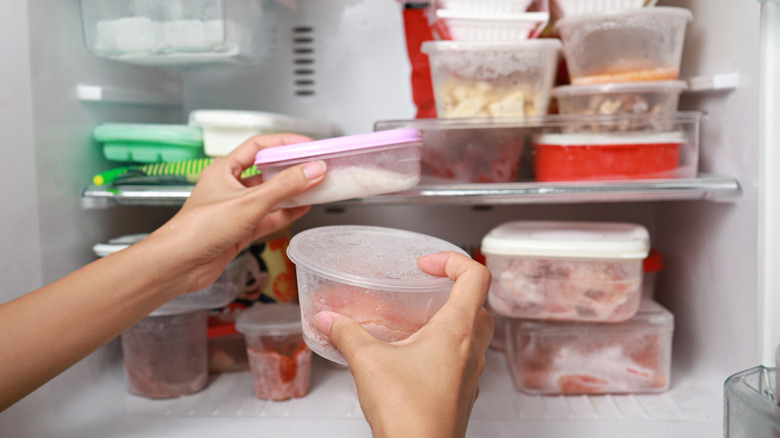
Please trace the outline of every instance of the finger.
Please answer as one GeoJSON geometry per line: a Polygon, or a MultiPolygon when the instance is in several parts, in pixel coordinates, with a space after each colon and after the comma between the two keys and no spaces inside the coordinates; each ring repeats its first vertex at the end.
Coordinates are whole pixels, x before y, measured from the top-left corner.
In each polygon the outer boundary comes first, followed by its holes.
{"type": "Polygon", "coordinates": [[[355,321],[348,317],[334,312],[326,311],[315,314],[315,325],[320,332],[327,336],[329,340],[340,353],[344,356],[349,364],[360,349],[364,346],[382,342],[378,340],[355,321]]]}
{"type": "Polygon", "coordinates": [[[454,305],[472,315],[477,316],[483,306],[490,286],[491,278],[489,270],[483,265],[462,254],[455,252],[441,252],[417,258],[418,267],[428,274],[436,276],[446,276],[456,282],[452,289],[447,304],[454,305]]]}
{"type": "Polygon", "coordinates": [[[324,178],[326,170],[326,165],[324,161],[319,160],[297,165],[284,170],[275,175],[269,180],[258,186],[253,188],[250,196],[264,212],[270,210],[286,199],[296,196],[320,183],[324,178]]]}
{"type": "Polygon", "coordinates": [[[215,161],[212,165],[226,166],[237,179],[243,171],[253,165],[257,152],[262,149],[290,144],[312,141],[312,139],[303,135],[293,134],[274,134],[272,135],[260,135],[252,137],[240,145],[226,156],[215,161]]]}

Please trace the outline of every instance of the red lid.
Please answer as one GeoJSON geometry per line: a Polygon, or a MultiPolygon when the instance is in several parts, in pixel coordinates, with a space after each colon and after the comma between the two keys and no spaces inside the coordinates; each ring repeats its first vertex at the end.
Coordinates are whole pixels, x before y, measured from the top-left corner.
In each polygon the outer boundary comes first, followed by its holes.
{"type": "Polygon", "coordinates": [[[643,269],[645,273],[656,272],[660,271],[663,267],[663,259],[662,254],[657,249],[651,248],[647,257],[643,262],[643,269]]]}

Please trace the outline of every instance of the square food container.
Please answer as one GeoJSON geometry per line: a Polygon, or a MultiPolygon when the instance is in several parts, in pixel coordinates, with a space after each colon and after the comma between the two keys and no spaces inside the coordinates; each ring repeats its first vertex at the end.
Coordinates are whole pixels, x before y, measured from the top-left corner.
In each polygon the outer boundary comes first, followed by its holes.
{"type": "Polygon", "coordinates": [[[562,17],[609,11],[613,10],[630,9],[635,9],[653,6],[657,3],[657,0],[550,0],[552,4],[552,8],[562,17]]]}
{"type": "Polygon", "coordinates": [[[147,163],[183,161],[203,157],[203,135],[200,128],[185,125],[169,124],[138,124],[108,123],[96,127],[93,132],[93,137],[95,141],[103,144],[102,148],[104,156],[107,160],[147,163]]]}
{"type": "Polygon", "coordinates": [[[436,6],[443,9],[455,11],[467,12],[490,13],[514,14],[526,12],[530,9],[541,11],[545,11],[549,8],[547,0],[445,0],[436,0],[436,6]]]}
{"type": "Polygon", "coordinates": [[[611,115],[626,114],[631,115],[673,113],[677,111],[680,94],[688,87],[685,81],[647,81],[645,82],[630,82],[594,85],[573,85],[557,87],[552,90],[552,97],[557,100],[558,109],[561,114],[587,114],[611,115]]]}
{"type": "Polygon", "coordinates": [[[526,12],[509,14],[505,13],[498,13],[463,11],[444,9],[437,9],[436,14],[436,22],[435,27],[444,40],[463,41],[481,41],[485,42],[520,41],[537,37],[549,21],[549,12],[526,12]]]}
{"type": "Polygon", "coordinates": [[[267,112],[230,110],[193,110],[189,116],[189,124],[203,129],[203,136],[204,150],[207,156],[218,157],[225,156],[245,141],[257,134],[293,133],[307,136],[316,139],[329,138],[335,130],[329,123],[267,112]]]}
{"type": "Polygon", "coordinates": [[[292,166],[302,163],[317,160],[324,160],[328,168],[323,181],[313,188],[278,205],[285,208],[303,205],[320,204],[405,190],[418,184],[420,177],[420,150],[422,146],[422,141],[419,131],[412,129],[397,129],[281,146],[261,150],[256,154],[255,164],[261,172],[264,181],[268,181],[280,172],[292,166]]]}
{"type": "Polygon", "coordinates": [[[254,380],[255,395],[260,399],[279,400],[304,397],[308,392],[310,382],[312,354],[302,338],[301,313],[299,306],[292,303],[266,303],[256,305],[241,312],[236,320],[236,329],[245,336],[247,353],[254,380]]]}
{"type": "Polygon", "coordinates": [[[678,80],[686,26],[692,19],[692,14],[688,9],[671,7],[652,7],[626,10],[617,10],[563,18],[556,23],[555,28],[563,42],[563,51],[572,84],[597,84],[623,82],[678,80]]]}
{"type": "Polygon", "coordinates": [[[127,390],[132,394],[150,398],[171,398],[196,392],[204,388],[208,382],[207,331],[207,310],[190,310],[181,312],[164,312],[148,316],[120,335],[124,361],[127,390]]]}
{"type": "Polygon", "coordinates": [[[638,224],[603,222],[515,221],[502,224],[490,231],[482,240],[481,249],[493,277],[487,301],[495,312],[507,317],[533,319],[603,322],[619,322],[631,318],[639,308],[642,285],[642,264],[649,251],[649,235],[647,229],[638,224]]]}
{"type": "Polygon", "coordinates": [[[513,42],[445,41],[425,41],[421,50],[429,56],[437,113],[439,118],[495,117],[519,117],[531,115],[546,114],[554,79],[556,74],[561,43],[556,39],[535,39],[513,42]]]}
{"type": "Polygon", "coordinates": [[[346,225],[314,228],[299,233],[292,238],[287,254],[296,266],[302,316],[304,340],[314,352],[330,360],[346,366],[346,360],[314,325],[314,316],[321,311],[333,311],[352,318],[378,339],[389,342],[405,339],[427,323],[447,300],[454,282],[448,278],[432,276],[421,271],[417,265],[418,257],[443,251],[466,252],[450,243],[428,235],[398,229],[369,226],[346,225]]]}
{"type": "Polygon", "coordinates": [[[275,1],[267,0],[168,0],[161,2],[154,0],[80,0],[82,28],[85,46],[93,54],[122,62],[150,66],[196,67],[213,64],[256,64],[272,55],[276,21],[275,1]]]}
{"type": "Polygon", "coordinates": [[[671,313],[655,302],[645,301],[637,314],[629,320],[619,323],[592,323],[540,321],[509,319],[507,323],[507,362],[517,390],[531,394],[560,394],[657,393],[666,391],[670,385],[671,354],[674,319],[671,313]]]}
{"type": "Polygon", "coordinates": [[[780,408],[777,403],[776,369],[763,366],[759,366],[738,373],[731,376],[724,382],[724,437],[731,438],[772,438],[780,436],[780,408]]]}

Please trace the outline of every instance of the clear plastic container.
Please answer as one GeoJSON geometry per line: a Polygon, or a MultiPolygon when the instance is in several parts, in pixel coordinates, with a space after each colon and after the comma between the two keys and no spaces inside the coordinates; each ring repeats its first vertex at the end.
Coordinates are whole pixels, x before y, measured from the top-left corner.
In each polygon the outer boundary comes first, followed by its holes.
{"type": "Polygon", "coordinates": [[[207,310],[197,310],[146,317],[122,334],[121,341],[124,360],[127,389],[130,393],[149,398],[171,398],[196,392],[204,388],[208,382],[207,331],[207,310]]]}
{"type": "Polygon", "coordinates": [[[417,265],[417,257],[443,251],[465,252],[453,244],[428,235],[397,229],[368,226],[345,225],[314,228],[294,235],[288,249],[288,256],[296,265],[299,294],[303,319],[303,334],[306,342],[314,352],[332,361],[346,365],[345,359],[316,328],[313,317],[321,311],[332,311],[351,317],[378,339],[389,342],[405,339],[424,325],[448,299],[454,281],[444,277],[435,277],[422,272],[417,265]]]}
{"type": "Polygon", "coordinates": [[[557,39],[536,39],[514,42],[442,41],[425,41],[421,50],[429,56],[437,113],[439,118],[495,117],[520,117],[547,113],[553,81],[556,75],[561,44],[557,39]]]}
{"type": "Polygon", "coordinates": [[[282,133],[293,133],[307,136],[316,139],[329,138],[335,131],[331,124],[324,122],[300,118],[276,113],[252,111],[228,110],[204,110],[191,111],[188,124],[202,128],[204,149],[206,155],[214,157],[224,156],[248,139],[256,135],[282,133]]]}
{"type": "Polygon", "coordinates": [[[236,329],[245,336],[248,357],[254,380],[255,395],[260,399],[279,400],[304,397],[308,392],[310,383],[312,354],[302,338],[301,311],[298,305],[291,303],[267,303],[254,306],[240,313],[236,322],[236,329]]]}
{"type": "Polygon", "coordinates": [[[731,438],[774,438],[780,435],[780,408],[777,404],[776,368],[759,366],[738,373],[731,376],[725,381],[724,388],[725,397],[724,406],[724,437],[731,438]]]}
{"type": "Polygon", "coordinates": [[[671,7],[653,7],[627,10],[620,10],[589,14],[560,19],[555,26],[563,42],[563,51],[572,84],[598,84],[624,82],[678,80],[686,26],[692,19],[692,14],[688,9],[671,7]]]}
{"type": "Polygon", "coordinates": [[[487,42],[520,41],[536,37],[549,21],[549,12],[527,12],[511,14],[462,11],[443,9],[437,9],[436,14],[437,21],[436,28],[443,35],[444,39],[456,41],[480,41],[487,42]]]}
{"type": "Polygon", "coordinates": [[[557,87],[552,90],[552,97],[557,100],[558,109],[561,114],[586,114],[613,115],[626,114],[630,115],[643,114],[658,114],[673,113],[677,111],[680,94],[687,88],[686,81],[658,81],[656,82],[634,82],[592,85],[573,85],[557,87]]]}
{"type": "Polygon", "coordinates": [[[643,7],[649,7],[655,5],[658,0],[550,0],[553,8],[556,10],[559,16],[572,16],[606,11],[626,9],[637,9],[643,7]]]}
{"type": "Polygon", "coordinates": [[[256,154],[255,164],[262,173],[263,180],[267,181],[280,172],[292,166],[305,162],[316,160],[324,160],[328,168],[323,181],[313,188],[300,195],[291,198],[278,206],[285,207],[325,203],[406,190],[418,184],[420,177],[420,150],[422,146],[422,139],[419,132],[413,129],[398,129],[393,130],[348,136],[263,149],[256,154]]]}
{"type": "Polygon", "coordinates": [[[92,54],[123,62],[151,66],[167,66],[194,67],[211,64],[255,64],[270,57],[273,52],[276,18],[275,2],[268,0],[169,0],[162,2],[155,0],[80,0],[83,35],[86,47],[92,54]]]}
{"type": "MultiPolygon", "coordinates": [[[[526,12],[536,3],[534,0],[436,0],[437,7],[449,10],[466,12],[489,13],[497,13],[514,14],[526,12]]],[[[536,10],[547,10],[546,0],[543,7],[537,7],[536,10]]]]}
{"type": "Polygon", "coordinates": [[[618,322],[627,320],[635,314],[640,304],[642,280],[642,263],[649,250],[649,233],[642,225],[623,223],[597,222],[515,221],[502,224],[490,231],[482,240],[481,249],[493,277],[488,297],[489,307],[503,316],[515,318],[598,322],[618,322]]]}
{"type": "Polygon", "coordinates": [[[655,302],[645,301],[638,313],[629,320],[619,323],[595,323],[536,321],[517,319],[509,319],[507,323],[507,362],[517,390],[531,394],[568,394],[643,393],[659,393],[667,390],[670,385],[671,354],[674,319],[671,313],[655,302]]]}
{"type": "Polygon", "coordinates": [[[104,156],[107,160],[147,163],[181,161],[203,157],[203,132],[198,128],[185,125],[167,124],[136,124],[110,123],[97,126],[93,132],[94,140],[103,144],[102,148],[104,156]]]}

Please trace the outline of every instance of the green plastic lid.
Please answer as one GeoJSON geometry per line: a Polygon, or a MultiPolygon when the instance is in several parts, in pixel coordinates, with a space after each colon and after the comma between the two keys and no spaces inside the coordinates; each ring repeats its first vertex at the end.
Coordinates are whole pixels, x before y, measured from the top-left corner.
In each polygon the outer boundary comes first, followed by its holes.
{"type": "Polygon", "coordinates": [[[110,123],[101,125],[95,128],[93,136],[96,141],[106,143],[119,142],[124,143],[151,143],[156,145],[163,144],[198,147],[203,146],[203,136],[202,131],[199,127],[177,124],[136,124],[110,123]]]}

